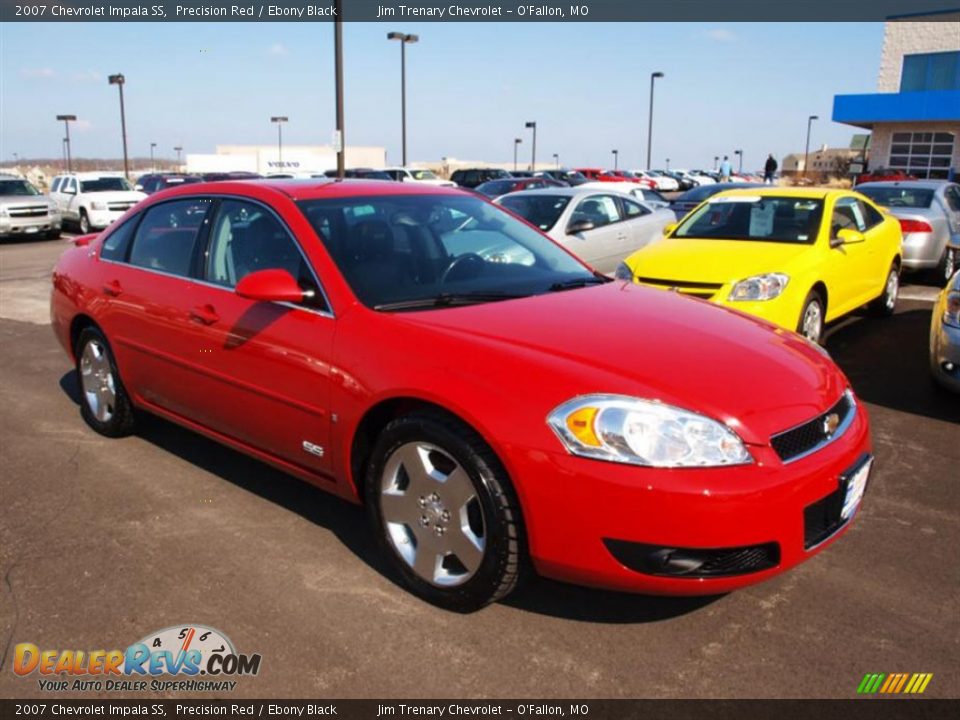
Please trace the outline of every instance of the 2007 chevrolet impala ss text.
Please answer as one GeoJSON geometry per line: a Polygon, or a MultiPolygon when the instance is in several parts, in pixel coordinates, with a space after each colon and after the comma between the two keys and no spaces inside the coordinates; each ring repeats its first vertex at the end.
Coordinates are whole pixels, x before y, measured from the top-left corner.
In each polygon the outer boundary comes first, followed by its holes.
{"type": "Polygon", "coordinates": [[[51,308],[54,333],[76,363],[85,421],[105,436],[132,433],[137,411],[155,412],[368,508],[369,523],[393,570],[414,593],[443,607],[468,612],[507,595],[529,567],[546,576],[587,585],[646,593],[683,595],[720,593],[761,581],[804,561],[847,528],[861,501],[872,464],[867,415],[841,372],[821,349],[794,333],[698,300],[601,277],[533,227],[472,194],[452,189],[370,181],[259,181],[188,185],[151,195],[99,236],[83,236],[54,269],[51,308]]]}

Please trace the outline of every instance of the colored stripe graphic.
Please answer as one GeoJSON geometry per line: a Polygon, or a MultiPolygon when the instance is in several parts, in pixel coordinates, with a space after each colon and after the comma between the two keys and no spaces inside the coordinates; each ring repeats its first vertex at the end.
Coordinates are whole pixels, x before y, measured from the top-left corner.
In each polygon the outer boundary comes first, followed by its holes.
{"type": "Polygon", "coordinates": [[[923,694],[933,677],[933,673],[866,673],[857,688],[857,694],[923,694]]]}

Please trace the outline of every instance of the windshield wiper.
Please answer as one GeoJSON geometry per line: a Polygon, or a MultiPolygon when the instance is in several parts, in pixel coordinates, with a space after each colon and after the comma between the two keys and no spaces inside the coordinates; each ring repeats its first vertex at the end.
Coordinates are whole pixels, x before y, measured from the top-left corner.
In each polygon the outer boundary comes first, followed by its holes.
{"type": "Polygon", "coordinates": [[[595,284],[603,284],[611,281],[611,278],[598,274],[590,277],[573,279],[555,283],[549,286],[548,291],[554,292],[585,287],[585,286],[595,284]]]}
{"type": "Polygon", "coordinates": [[[529,297],[529,294],[490,292],[477,292],[475,293],[443,293],[433,296],[379,304],[374,306],[374,310],[385,311],[438,307],[446,307],[454,305],[465,305],[499,301],[529,297]]]}

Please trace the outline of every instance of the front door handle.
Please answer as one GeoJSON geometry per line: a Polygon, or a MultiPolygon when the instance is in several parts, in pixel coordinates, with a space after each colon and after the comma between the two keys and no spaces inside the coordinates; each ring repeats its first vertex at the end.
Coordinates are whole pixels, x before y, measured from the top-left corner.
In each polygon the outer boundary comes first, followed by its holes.
{"type": "Polygon", "coordinates": [[[122,292],[122,287],[118,280],[113,280],[103,286],[103,292],[107,295],[113,297],[119,296],[122,292]]]}
{"type": "Polygon", "coordinates": [[[202,306],[196,306],[190,310],[190,319],[205,325],[211,325],[215,323],[219,320],[219,317],[212,305],[207,304],[202,306]]]}

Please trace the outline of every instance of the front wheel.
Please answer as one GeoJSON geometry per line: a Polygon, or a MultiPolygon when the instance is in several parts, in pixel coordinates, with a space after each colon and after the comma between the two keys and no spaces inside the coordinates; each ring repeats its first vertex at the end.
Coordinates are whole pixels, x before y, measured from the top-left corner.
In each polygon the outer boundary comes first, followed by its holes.
{"type": "Polygon", "coordinates": [[[899,292],[899,269],[896,265],[892,265],[889,271],[885,282],[884,289],[880,296],[871,303],[870,308],[875,315],[883,317],[893,315],[895,310],[899,292]]]}
{"type": "Polygon", "coordinates": [[[812,290],[805,299],[798,323],[797,332],[812,342],[819,344],[822,339],[824,325],[825,309],[824,301],[816,291],[812,290]]]}
{"type": "Polygon", "coordinates": [[[509,594],[519,581],[522,546],[519,504],[502,464],[482,438],[468,426],[439,412],[418,412],[397,419],[388,424],[376,442],[366,477],[367,514],[380,548],[409,590],[441,608],[470,613],[509,594]]]}
{"type": "Polygon", "coordinates": [[[81,208],[79,218],[79,229],[81,234],[89,234],[91,230],[90,222],[86,210],[82,209],[81,208]]]}
{"type": "Polygon", "coordinates": [[[132,433],[134,425],[133,410],[121,381],[110,347],[104,335],[96,327],[88,327],[82,331],[76,345],[76,369],[81,391],[81,414],[90,427],[99,433],[108,437],[122,437],[132,433]]]}

